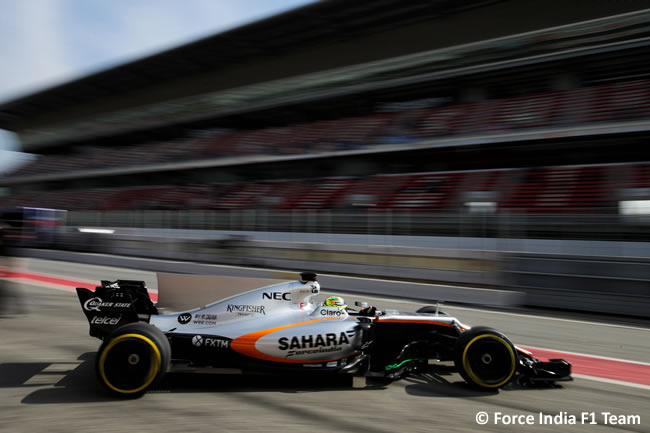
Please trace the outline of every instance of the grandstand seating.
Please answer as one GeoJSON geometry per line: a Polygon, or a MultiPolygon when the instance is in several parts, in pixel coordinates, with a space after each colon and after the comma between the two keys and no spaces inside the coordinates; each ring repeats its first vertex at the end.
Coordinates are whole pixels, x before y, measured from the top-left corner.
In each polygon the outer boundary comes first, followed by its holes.
{"type": "Polygon", "coordinates": [[[456,186],[464,174],[462,173],[448,173],[442,174],[434,173],[432,174],[421,174],[410,176],[406,183],[397,191],[392,196],[383,207],[385,209],[397,210],[424,211],[437,211],[445,209],[449,205],[456,190],[456,186]]]}
{"type": "Polygon", "coordinates": [[[560,95],[557,91],[547,94],[542,94],[528,95],[511,98],[502,101],[493,112],[488,122],[489,128],[492,131],[549,126],[553,123],[554,114],[560,95]]]}
{"type": "Polygon", "coordinates": [[[216,210],[223,210],[244,209],[255,208],[258,204],[263,205],[265,197],[273,196],[273,190],[281,186],[281,184],[272,182],[258,182],[254,183],[243,183],[233,185],[222,190],[221,194],[215,195],[212,199],[209,208],[216,210]]]}
{"type": "Polygon", "coordinates": [[[605,214],[617,211],[617,200],[626,196],[650,198],[650,163],[622,164],[501,169],[371,176],[363,178],[352,177],[282,180],[177,186],[161,186],[27,193],[0,198],[0,206],[35,206],[77,210],[196,209],[222,211],[253,209],[264,209],[270,212],[294,212],[327,210],[337,212],[356,210],[433,213],[456,212],[463,211],[467,202],[493,202],[496,212],[536,214],[605,214]]]}
{"type": "Polygon", "coordinates": [[[650,164],[646,164],[644,165],[638,166],[635,175],[635,187],[640,188],[650,188],[650,164]]]}
{"type": "Polygon", "coordinates": [[[384,209],[387,201],[393,196],[396,191],[402,187],[409,177],[408,175],[379,175],[361,179],[354,183],[339,195],[339,199],[331,204],[336,209],[351,210],[374,209],[384,209]]]}
{"type": "Polygon", "coordinates": [[[300,197],[292,204],[292,208],[299,211],[304,210],[318,210],[332,207],[331,203],[337,200],[344,191],[354,183],[354,180],[345,178],[328,178],[321,179],[313,184],[312,188],[300,197]]]}
{"type": "Polygon", "coordinates": [[[212,158],[241,157],[252,155],[288,155],[342,151],[365,146],[466,134],[491,133],[521,129],[599,122],[627,121],[650,117],[650,79],[640,79],[595,86],[474,102],[454,104],[442,107],[407,110],[402,112],[384,113],[248,131],[214,132],[212,136],[201,138],[190,137],[170,142],[152,142],[126,148],[90,147],[80,149],[79,153],[67,155],[44,155],[9,175],[18,176],[69,171],[161,163],[212,158]]]}
{"type": "Polygon", "coordinates": [[[563,167],[541,168],[532,169],[514,193],[510,200],[502,204],[503,209],[510,212],[541,213],[597,213],[607,206],[610,195],[605,190],[603,181],[605,166],[591,166],[587,167],[563,167]]]}
{"type": "Polygon", "coordinates": [[[628,166],[615,166],[618,170],[613,176],[614,178],[612,182],[615,188],[619,190],[621,196],[640,197],[644,199],[650,199],[650,163],[642,163],[628,166]]]}
{"type": "Polygon", "coordinates": [[[618,120],[626,120],[649,116],[650,83],[648,80],[636,80],[632,81],[615,83],[596,88],[589,112],[589,120],[594,122],[618,120]]]}

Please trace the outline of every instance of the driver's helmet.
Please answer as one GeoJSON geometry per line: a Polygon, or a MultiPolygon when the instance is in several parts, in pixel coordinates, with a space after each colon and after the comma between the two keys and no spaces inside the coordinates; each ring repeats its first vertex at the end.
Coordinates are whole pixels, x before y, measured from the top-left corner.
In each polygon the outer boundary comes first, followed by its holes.
{"type": "Polygon", "coordinates": [[[323,306],[332,307],[342,308],[346,308],[347,306],[345,303],[344,299],[342,297],[334,296],[330,296],[332,297],[328,297],[323,303],[323,306]]]}

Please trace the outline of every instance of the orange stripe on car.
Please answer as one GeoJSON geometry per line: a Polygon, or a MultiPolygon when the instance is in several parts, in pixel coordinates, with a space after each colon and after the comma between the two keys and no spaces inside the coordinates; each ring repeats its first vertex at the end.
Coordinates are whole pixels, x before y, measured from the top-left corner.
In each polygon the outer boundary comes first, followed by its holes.
{"type": "Polygon", "coordinates": [[[278,331],[311,323],[317,322],[325,320],[336,319],[336,317],[323,318],[271,328],[255,332],[238,337],[231,342],[231,349],[241,354],[254,358],[268,361],[288,363],[319,363],[337,360],[341,358],[322,360],[300,360],[281,358],[266,354],[257,349],[256,344],[258,340],[267,335],[278,331]]]}

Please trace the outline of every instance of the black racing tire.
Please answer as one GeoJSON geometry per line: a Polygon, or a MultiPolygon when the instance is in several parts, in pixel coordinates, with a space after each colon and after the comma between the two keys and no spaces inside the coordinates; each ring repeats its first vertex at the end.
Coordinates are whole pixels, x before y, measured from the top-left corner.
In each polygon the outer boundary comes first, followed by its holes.
{"type": "Polygon", "coordinates": [[[104,341],[97,353],[95,363],[97,377],[102,385],[113,395],[129,398],[140,397],[152,386],[162,379],[168,369],[171,358],[171,349],[169,341],[159,329],[147,323],[139,322],[125,325],[114,330],[104,341]]]}
{"type": "Polygon", "coordinates": [[[487,390],[495,390],[504,386],[511,381],[515,374],[518,363],[517,351],[511,341],[502,333],[494,329],[486,327],[474,327],[460,335],[454,349],[454,362],[457,369],[466,382],[476,388],[487,390]]]}
{"type": "Polygon", "coordinates": [[[444,315],[446,316],[447,314],[439,309],[439,307],[430,305],[426,306],[424,306],[415,311],[417,312],[415,313],[424,313],[435,314],[437,309],[439,315],[444,315]]]}

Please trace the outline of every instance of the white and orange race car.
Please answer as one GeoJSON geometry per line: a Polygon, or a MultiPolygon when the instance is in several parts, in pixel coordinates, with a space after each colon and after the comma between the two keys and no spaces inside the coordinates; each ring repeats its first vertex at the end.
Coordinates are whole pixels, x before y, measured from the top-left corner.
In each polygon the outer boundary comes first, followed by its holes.
{"type": "Polygon", "coordinates": [[[538,361],[531,353],[518,348],[502,333],[492,328],[467,326],[433,306],[423,307],[414,314],[389,310],[379,311],[361,304],[359,311],[340,306],[331,307],[315,301],[321,291],[315,273],[303,272],[297,281],[286,281],[230,295],[201,307],[172,311],[152,302],[144,282],[128,280],[104,281],[94,291],[77,287],[79,300],[90,325],[90,335],[104,340],[96,355],[96,371],[100,382],[112,393],[124,396],[139,396],[152,386],[168,371],[204,369],[219,373],[236,371],[240,373],[280,372],[295,374],[329,373],[358,375],[394,380],[427,367],[430,360],[453,362],[462,377],[474,387],[490,390],[499,389],[515,379],[520,383],[547,383],[570,380],[571,365],[563,360],[538,361]]]}

